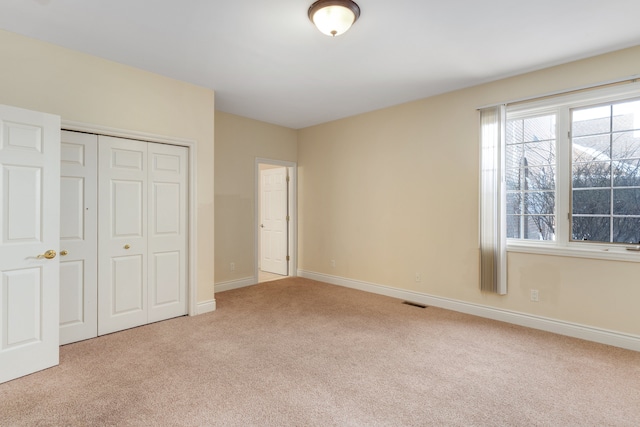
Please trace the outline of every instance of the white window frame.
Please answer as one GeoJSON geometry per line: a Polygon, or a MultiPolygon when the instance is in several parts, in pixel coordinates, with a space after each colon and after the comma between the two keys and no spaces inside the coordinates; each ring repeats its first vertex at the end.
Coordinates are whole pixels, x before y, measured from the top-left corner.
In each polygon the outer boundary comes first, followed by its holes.
{"type": "Polygon", "coordinates": [[[546,241],[515,239],[507,239],[507,252],[527,253],[584,258],[605,259],[623,261],[640,262],[640,251],[633,251],[626,248],[637,249],[639,245],[613,243],[570,241],[571,177],[571,143],[570,132],[571,120],[570,115],[571,109],[640,97],[640,83],[635,82],[606,88],[585,91],[528,102],[521,102],[507,106],[507,120],[551,113],[556,113],[556,202],[556,241],[546,241]]]}

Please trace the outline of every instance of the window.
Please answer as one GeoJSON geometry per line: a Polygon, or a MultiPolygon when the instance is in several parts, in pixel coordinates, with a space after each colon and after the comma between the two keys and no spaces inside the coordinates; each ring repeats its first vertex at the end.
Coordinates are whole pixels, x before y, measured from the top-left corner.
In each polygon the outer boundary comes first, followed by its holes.
{"type": "MultiPolygon", "coordinates": [[[[615,251],[619,253],[631,245],[640,245],[640,91],[639,84],[626,84],[611,88],[586,91],[565,96],[507,106],[503,140],[504,224],[508,247],[571,248],[579,250],[615,251]]],[[[640,253],[628,254],[640,258],[640,253]]]]}
{"type": "Polygon", "coordinates": [[[556,117],[553,113],[548,115],[508,119],[506,124],[505,143],[505,168],[507,215],[507,238],[514,238],[530,240],[554,240],[556,227],[555,204],[556,181],[555,177],[556,163],[556,117]]]}
{"type": "Polygon", "coordinates": [[[621,102],[573,109],[571,116],[572,187],[572,239],[602,242],[627,243],[640,243],[640,100],[626,100],[621,102]]]}

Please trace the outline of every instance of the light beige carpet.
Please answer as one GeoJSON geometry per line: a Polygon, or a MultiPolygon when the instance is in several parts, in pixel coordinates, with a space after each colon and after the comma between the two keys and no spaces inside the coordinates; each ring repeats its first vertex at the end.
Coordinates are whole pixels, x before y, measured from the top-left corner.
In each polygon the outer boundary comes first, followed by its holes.
{"type": "Polygon", "coordinates": [[[592,343],[430,307],[423,309],[402,304],[399,300],[297,278],[290,278],[216,294],[218,311],[195,317],[182,317],[62,347],[60,366],[0,385],[0,426],[15,426],[427,426],[640,426],[640,353],[592,343]]]}

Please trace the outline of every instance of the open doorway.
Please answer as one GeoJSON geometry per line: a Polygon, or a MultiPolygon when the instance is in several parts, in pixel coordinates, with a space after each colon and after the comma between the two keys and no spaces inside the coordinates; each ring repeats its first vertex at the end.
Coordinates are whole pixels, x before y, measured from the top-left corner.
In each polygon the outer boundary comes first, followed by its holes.
{"type": "Polygon", "coordinates": [[[292,162],[257,158],[255,172],[256,179],[255,192],[256,199],[255,244],[256,251],[255,262],[255,276],[258,283],[281,279],[290,276],[295,276],[296,266],[296,238],[295,234],[296,226],[296,164],[292,162]]]}

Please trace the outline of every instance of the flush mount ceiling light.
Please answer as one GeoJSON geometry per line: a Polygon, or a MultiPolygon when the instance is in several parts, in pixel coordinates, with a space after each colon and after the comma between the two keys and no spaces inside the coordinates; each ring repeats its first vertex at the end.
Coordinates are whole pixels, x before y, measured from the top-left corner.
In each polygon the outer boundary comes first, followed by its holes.
{"type": "Polygon", "coordinates": [[[356,3],[350,0],[318,0],[310,6],[308,13],[309,19],[315,24],[319,31],[329,36],[335,37],[347,31],[360,16],[360,8],[356,3]]]}

